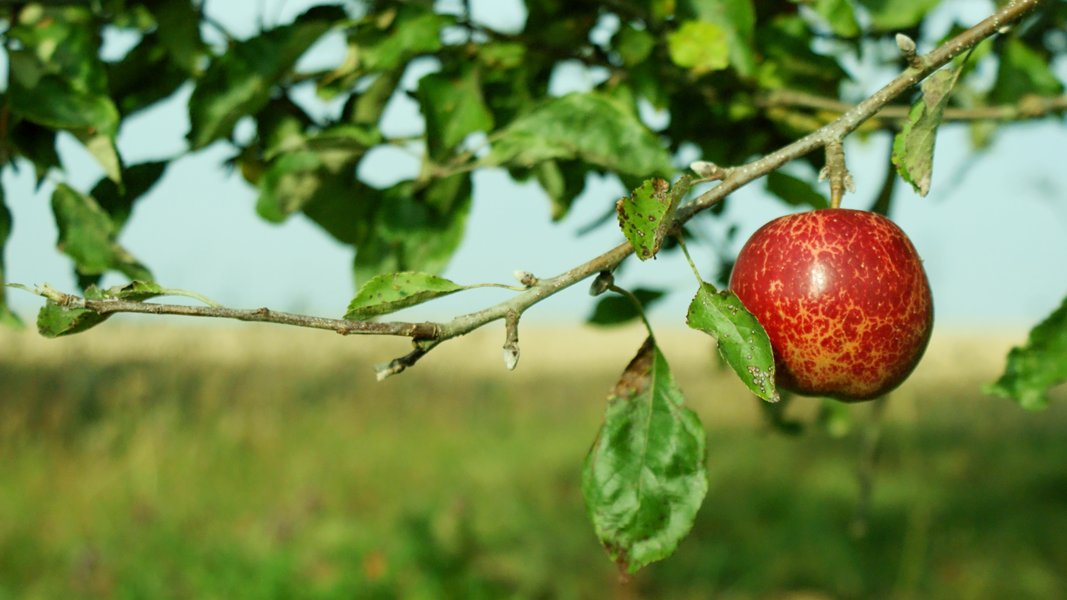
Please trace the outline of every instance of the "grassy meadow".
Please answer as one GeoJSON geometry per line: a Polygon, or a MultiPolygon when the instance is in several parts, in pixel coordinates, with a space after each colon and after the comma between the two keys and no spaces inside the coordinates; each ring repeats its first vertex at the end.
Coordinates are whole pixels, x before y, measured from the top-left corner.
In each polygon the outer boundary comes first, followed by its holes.
{"type": "Polygon", "coordinates": [[[448,343],[406,373],[377,384],[370,366],[406,352],[404,340],[350,338],[274,327],[150,328],[112,322],[81,336],[48,341],[31,334],[0,333],[0,599],[485,599],[716,598],[739,599],[1067,599],[1067,394],[1056,392],[1052,409],[1031,415],[1008,401],[981,396],[978,386],[997,377],[1006,349],[1026,335],[937,335],[916,375],[891,397],[883,422],[869,505],[862,511],[858,479],[872,406],[851,406],[852,429],[830,431],[815,425],[819,401],[798,399],[788,411],[808,426],[799,437],[771,431],[740,383],[717,367],[708,338],[694,332],[664,332],[660,342],[682,388],[708,430],[710,490],[692,533],[674,556],[642,571],[630,586],[623,586],[588,524],[579,488],[582,460],[599,427],[605,396],[643,337],[641,330],[523,330],[521,364],[510,374],[501,361],[502,327],[448,343]]]}

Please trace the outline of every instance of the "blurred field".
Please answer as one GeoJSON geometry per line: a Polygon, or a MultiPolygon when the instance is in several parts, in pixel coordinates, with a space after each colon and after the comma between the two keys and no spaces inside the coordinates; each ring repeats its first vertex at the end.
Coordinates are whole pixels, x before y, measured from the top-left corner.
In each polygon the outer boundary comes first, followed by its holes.
{"type": "Polygon", "coordinates": [[[260,326],[195,329],[142,328],[110,323],[88,334],[49,342],[31,334],[0,333],[0,600],[30,598],[217,599],[510,598],[1039,599],[1067,598],[1067,399],[1060,389],[1049,411],[1030,415],[1008,401],[981,396],[977,386],[998,376],[1006,350],[1026,335],[939,335],[916,374],[890,399],[865,536],[849,534],[858,502],[857,467],[869,405],[851,407],[854,431],[838,439],[813,425],[819,402],[800,400],[789,411],[810,426],[797,438],[770,431],[738,381],[715,366],[708,337],[690,332],[666,332],[660,341],[683,389],[708,430],[711,489],[693,532],[674,556],[641,572],[632,586],[622,589],[587,520],[579,488],[580,465],[599,425],[606,393],[642,340],[641,330],[523,331],[519,370],[507,374],[501,361],[502,329],[443,345],[409,372],[376,384],[370,366],[406,352],[401,340],[358,339],[260,326]]]}

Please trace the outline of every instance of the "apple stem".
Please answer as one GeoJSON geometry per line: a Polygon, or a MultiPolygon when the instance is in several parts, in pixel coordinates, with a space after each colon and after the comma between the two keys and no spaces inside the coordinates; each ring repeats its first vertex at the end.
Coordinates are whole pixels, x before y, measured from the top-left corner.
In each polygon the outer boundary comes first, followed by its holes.
{"type": "Polygon", "coordinates": [[[830,204],[831,208],[840,208],[841,200],[846,189],[851,192],[855,191],[854,181],[845,163],[845,155],[842,142],[838,140],[832,140],[825,145],[826,158],[826,165],[820,173],[820,181],[829,178],[831,194],[830,204]]]}

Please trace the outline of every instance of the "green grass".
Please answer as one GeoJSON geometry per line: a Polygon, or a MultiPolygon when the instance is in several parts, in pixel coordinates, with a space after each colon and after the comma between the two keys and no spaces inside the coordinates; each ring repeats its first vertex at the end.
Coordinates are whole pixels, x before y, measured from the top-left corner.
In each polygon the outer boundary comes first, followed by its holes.
{"type": "MultiPolygon", "coordinates": [[[[858,434],[836,439],[814,428],[799,437],[784,436],[743,418],[722,420],[711,406],[750,402],[745,396],[690,397],[708,428],[711,489],[692,533],[674,556],[641,572],[630,588],[622,589],[587,520],[579,489],[580,466],[599,425],[605,394],[621,367],[559,373],[530,371],[518,378],[419,367],[379,385],[370,380],[366,363],[305,361],[298,357],[288,361],[216,366],[185,360],[0,361],[0,598],[228,599],[437,598],[781,598],[807,591],[805,598],[878,598],[1047,599],[1067,597],[1067,399],[1057,395],[1053,410],[1029,415],[1008,402],[977,396],[976,382],[951,380],[908,389],[919,417],[886,422],[865,537],[849,534],[857,507],[858,434]]],[[[868,410],[854,408],[859,423],[868,410]]]]}

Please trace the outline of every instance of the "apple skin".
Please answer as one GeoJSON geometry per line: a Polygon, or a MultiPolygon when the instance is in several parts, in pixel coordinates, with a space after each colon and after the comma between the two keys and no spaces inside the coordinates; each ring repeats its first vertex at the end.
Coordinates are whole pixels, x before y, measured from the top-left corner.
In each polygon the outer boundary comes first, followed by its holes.
{"type": "Polygon", "coordinates": [[[904,231],[887,218],[871,212],[843,209],[822,209],[774,219],[756,231],[743,247],[732,271],[729,287],[766,328],[775,356],[777,386],[803,395],[826,396],[845,401],[869,400],[883,395],[900,385],[910,374],[926,350],[933,326],[933,298],[921,260],[904,231]]]}

